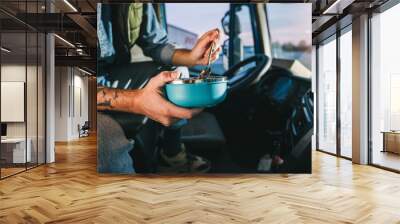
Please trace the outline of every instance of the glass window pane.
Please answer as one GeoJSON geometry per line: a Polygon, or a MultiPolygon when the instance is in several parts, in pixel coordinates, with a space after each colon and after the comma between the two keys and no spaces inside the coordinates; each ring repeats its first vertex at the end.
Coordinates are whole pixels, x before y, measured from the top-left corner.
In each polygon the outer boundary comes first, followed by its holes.
{"type": "MultiPolygon", "coordinates": [[[[45,134],[45,77],[44,73],[45,55],[45,35],[40,33],[23,23],[1,12],[0,17],[4,20],[0,25],[0,30],[1,58],[0,62],[1,70],[1,91],[2,95],[0,111],[2,115],[1,120],[2,124],[1,133],[2,138],[1,143],[1,156],[0,160],[1,174],[1,178],[8,176],[35,166],[39,163],[44,163],[45,159],[45,146],[44,142],[45,134]]],[[[10,12],[19,12],[17,16],[24,17],[25,13],[44,13],[45,0],[39,0],[37,1],[12,1],[0,2],[0,6],[10,12]]],[[[39,17],[33,16],[29,19],[36,19],[39,17]]]]}
{"type": "Polygon", "coordinates": [[[27,108],[26,106],[27,114],[27,141],[29,145],[28,149],[30,148],[31,153],[29,155],[30,157],[27,164],[28,168],[33,167],[37,165],[37,130],[38,125],[37,114],[37,97],[37,83],[38,69],[37,65],[38,61],[38,56],[37,45],[38,37],[36,32],[28,32],[27,34],[28,42],[27,40],[28,47],[27,45],[28,50],[27,74],[26,87],[27,91],[26,98],[27,108]]]}
{"type": "Polygon", "coordinates": [[[398,57],[400,50],[400,34],[396,28],[400,19],[400,3],[392,8],[380,14],[374,15],[371,20],[372,30],[372,52],[371,102],[371,119],[372,123],[371,127],[372,139],[372,163],[398,170],[400,170],[400,120],[399,101],[398,97],[400,94],[400,69],[398,57]],[[383,132],[388,132],[384,136],[383,132]]]}
{"type": "Polygon", "coordinates": [[[270,3],[266,4],[268,20],[272,46],[272,55],[274,58],[294,60],[298,60],[300,62],[306,67],[311,70],[311,65],[312,63],[310,53],[311,55],[311,23],[309,15],[311,14],[311,8],[306,4],[278,4],[270,3]],[[283,28],[282,24],[292,24],[291,30],[283,28]],[[293,16],[287,16],[287,14],[291,14],[293,16]],[[294,31],[297,35],[292,35],[294,31]]]}
{"type": "Polygon", "coordinates": [[[336,153],[336,83],[336,40],[334,37],[333,40],[325,44],[319,46],[318,51],[318,107],[319,111],[318,128],[318,145],[319,149],[332,153],[336,153]]]}
{"type": "MultiPolygon", "coordinates": [[[[27,150],[31,152],[27,155],[29,156],[27,163],[27,168],[31,168],[37,166],[38,162],[38,97],[38,64],[39,60],[38,55],[38,49],[39,41],[38,34],[35,30],[31,29],[27,29],[27,64],[26,87],[26,105],[27,145],[27,150]]],[[[38,13],[39,9],[38,2],[27,2],[26,13],[38,13]]],[[[39,18],[35,16],[36,17],[32,17],[32,20],[39,18]]]]}
{"type": "Polygon", "coordinates": [[[340,100],[340,104],[341,138],[341,145],[340,147],[341,151],[341,155],[347,157],[352,158],[352,34],[351,30],[341,35],[340,40],[340,100]]]}
{"type": "Polygon", "coordinates": [[[26,32],[3,32],[1,35],[1,48],[7,50],[1,50],[1,107],[1,121],[3,128],[1,143],[1,156],[2,178],[25,170],[26,161],[30,162],[30,153],[29,142],[27,145],[26,138],[25,101],[26,81],[26,32]],[[28,144],[28,150],[25,149],[28,144]]]}

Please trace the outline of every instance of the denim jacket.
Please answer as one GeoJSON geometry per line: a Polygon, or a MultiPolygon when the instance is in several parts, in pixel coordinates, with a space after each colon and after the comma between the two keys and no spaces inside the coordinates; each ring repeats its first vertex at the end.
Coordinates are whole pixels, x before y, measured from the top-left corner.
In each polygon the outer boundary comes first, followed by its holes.
{"type": "MultiPolygon", "coordinates": [[[[131,58],[130,51],[131,47],[136,44],[143,50],[144,55],[151,57],[154,61],[169,65],[172,63],[172,56],[175,50],[175,46],[168,42],[167,33],[161,26],[159,23],[153,7],[150,3],[143,4],[143,14],[142,23],[140,29],[140,35],[134,44],[129,43],[124,36],[123,32],[120,28],[119,20],[115,17],[120,17],[125,15],[121,5],[115,4],[98,4],[97,16],[98,36],[98,56],[99,66],[110,64],[114,64],[129,63],[131,58]]],[[[124,9],[128,8],[129,4],[124,4],[124,9]]],[[[124,21],[128,22],[127,17],[124,21]]]]}

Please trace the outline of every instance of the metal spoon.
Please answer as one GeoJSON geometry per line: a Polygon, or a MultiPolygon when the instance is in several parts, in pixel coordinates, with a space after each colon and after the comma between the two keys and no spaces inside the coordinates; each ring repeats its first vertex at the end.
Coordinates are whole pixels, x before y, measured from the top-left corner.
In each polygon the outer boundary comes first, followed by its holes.
{"type": "Polygon", "coordinates": [[[200,78],[205,78],[211,74],[211,56],[213,52],[214,54],[215,48],[215,42],[212,42],[210,51],[208,55],[208,61],[206,69],[202,70],[200,74],[200,78]]]}

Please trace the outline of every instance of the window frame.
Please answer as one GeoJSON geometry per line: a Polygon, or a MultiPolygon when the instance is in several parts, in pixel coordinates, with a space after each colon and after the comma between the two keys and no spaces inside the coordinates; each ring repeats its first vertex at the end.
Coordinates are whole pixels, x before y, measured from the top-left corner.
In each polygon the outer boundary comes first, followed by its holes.
{"type": "Polygon", "coordinates": [[[316,97],[316,121],[314,125],[316,128],[316,151],[325,153],[341,158],[348,160],[352,160],[352,158],[342,155],[341,148],[341,120],[340,116],[341,110],[340,106],[341,102],[340,96],[341,94],[340,87],[341,81],[340,76],[341,78],[341,71],[340,62],[341,58],[340,47],[341,36],[348,32],[352,32],[352,22],[351,22],[331,35],[319,41],[316,45],[316,97]],[[336,149],[335,153],[332,153],[320,148],[319,138],[320,132],[318,127],[320,116],[319,117],[320,112],[319,107],[319,92],[320,85],[319,87],[320,68],[319,64],[320,62],[319,49],[321,45],[331,41],[336,41],[336,102],[336,149]]]}
{"type": "MultiPolygon", "coordinates": [[[[242,3],[232,3],[230,4],[229,15],[229,21],[230,19],[229,28],[231,30],[233,30],[236,25],[234,22],[233,17],[237,6],[238,7],[248,7],[250,15],[250,19],[252,31],[253,39],[254,54],[260,54],[261,46],[260,48],[261,40],[259,28],[256,4],[246,3],[248,4],[242,3]]],[[[229,46],[228,61],[229,67],[235,66],[234,65],[230,63],[233,61],[233,42],[230,40],[233,40],[233,32],[229,32],[229,46]]]]}
{"type": "MultiPolygon", "coordinates": [[[[24,135],[20,138],[24,139],[25,161],[23,169],[6,175],[5,176],[0,163],[0,181],[5,179],[38,167],[47,163],[48,142],[47,139],[47,83],[46,79],[47,75],[47,57],[48,33],[42,30],[35,28],[19,19],[9,12],[1,8],[0,13],[4,14],[13,21],[21,24],[21,30],[2,30],[0,25],[0,46],[2,46],[2,36],[6,34],[17,34],[24,35],[24,53],[23,57],[24,63],[25,80],[24,89],[24,135]],[[27,96],[28,74],[28,66],[30,63],[36,67],[33,73],[36,77],[35,91],[36,103],[36,122],[28,119],[28,109],[27,104],[28,100],[27,96]],[[31,141],[35,138],[37,142],[36,147],[36,155],[34,163],[27,161],[28,135],[28,127],[29,122],[33,123],[30,125],[36,125],[36,135],[31,137],[31,141]],[[41,106],[44,114],[39,114],[39,68],[40,63],[39,56],[39,52],[42,53],[41,58],[42,66],[41,74],[42,78],[43,90],[42,94],[43,98],[41,98],[43,104],[41,106]],[[36,35],[36,41],[33,42],[35,54],[36,54],[36,59],[29,63],[28,52],[29,45],[28,44],[28,34],[36,35]],[[40,155],[41,161],[39,159],[39,119],[43,127],[41,134],[43,134],[42,147],[41,149],[43,154],[40,155]],[[27,163],[31,163],[29,167],[27,163]],[[40,42],[43,45],[39,45],[40,42]]],[[[3,64],[2,64],[4,56],[0,52],[0,83],[2,80],[2,70],[3,64]]],[[[28,11],[27,4],[25,4],[23,13],[26,18],[28,11]]],[[[39,13],[39,3],[43,1],[36,1],[36,12],[32,13],[39,13]]],[[[0,156],[1,158],[2,147],[0,143],[0,156]]],[[[46,4],[45,11],[47,13],[49,9],[46,4]]],[[[31,156],[35,152],[31,149],[31,156]]],[[[0,105],[0,110],[2,109],[0,105]]]]}
{"type": "Polygon", "coordinates": [[[373,125],[372,127],[373,119],[373,115],[372,111],[373,105],[373,94],[373,90],[372,85],[373,75],[373,44],[372,25],[372,21],[375,14],[381,14],[390,9],[400,4],[399,0],[389,0],[373,10],[368,12],[368,29],[367,33],[368,43],[368,71],[367,69],[368,82],[367,86],[368,90],[368,112],[367,110],[368,115],[367,136],[368,134],[367,164],[371,166],[397,173],[400,173],[400,170],[376,163],[374,163],[373,156],[374,152],[373,141],[373,125]]]}

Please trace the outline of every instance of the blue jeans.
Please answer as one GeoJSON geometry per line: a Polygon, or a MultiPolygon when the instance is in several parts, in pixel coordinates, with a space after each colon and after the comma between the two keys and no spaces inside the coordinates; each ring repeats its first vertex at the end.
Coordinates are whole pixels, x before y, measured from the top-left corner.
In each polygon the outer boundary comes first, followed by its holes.
{"type": "MultiPolygon", "coordinates": [[[[134,173],[132,158],[129,156],[129,152],[134,149],[134,145],[132,141],[127,139],[124,131],[118,123],[109,116],[99,113],[98,122],[98,130],[99,134],[98,147],[99,152],[98,155],[98,172],[125,173],[134,173]],[[133,168],[128,168],[129,165],[133,168]]],[[[159,67],[161,67],[153,62],[145,62],[143,63],[138,63],[106,67],[99,66],[99,75],[97,79],[99,84],[110,88],[127,89],[136,89],[141,88],[147,83],[149,79],[160,72],[159,67]]],[[[176,125],[169,128],[164,127],[158,128],[163,134],[163,139],[162,143],[163,151],[167,156],[173,156],[179,153],[181,149],[181,127],[186,123],[181,121],[176,125]]]]}

